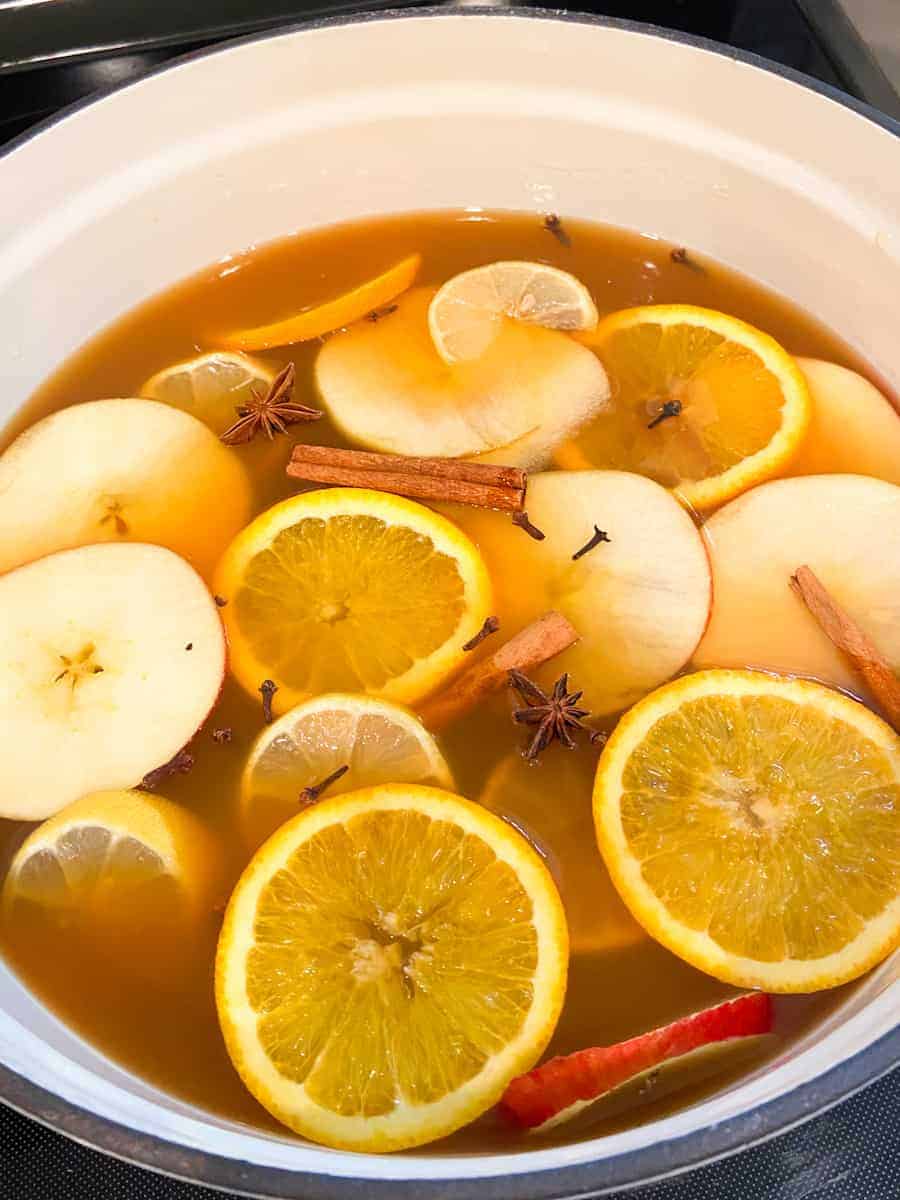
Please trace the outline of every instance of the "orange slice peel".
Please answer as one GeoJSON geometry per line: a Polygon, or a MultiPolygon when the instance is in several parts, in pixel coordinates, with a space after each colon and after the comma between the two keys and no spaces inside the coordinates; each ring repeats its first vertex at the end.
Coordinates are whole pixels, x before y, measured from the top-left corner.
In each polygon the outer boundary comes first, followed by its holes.
{"type": "Polygon", "coordinates": [[[421,266],[421,254],[415,253],[403,259],[379,275],[334,299],[279,321],[248,329],[233,331],[218,338],[218,342],[229,350],[258,351],[305,341],[328,334],[352,324],[393,301],[411,286],[421,266]]]}

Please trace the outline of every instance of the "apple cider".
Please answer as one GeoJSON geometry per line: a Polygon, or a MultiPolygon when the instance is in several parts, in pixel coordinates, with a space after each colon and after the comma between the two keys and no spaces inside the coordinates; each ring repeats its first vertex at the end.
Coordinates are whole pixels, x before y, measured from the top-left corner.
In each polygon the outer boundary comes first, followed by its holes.
{"type": "MultiPolygon", "coordinates": [[[[232,255],[129,312],[72,356],[11,419],[0,456],[0,614],[13,612],[18,641],[0,636],[0,694],[20,716],[13,757],[34,753],[4,777],[1,792],[35,794],[0,803],[0,861],[7,876],[0,930],[5,961],[44,1004],[102,1053],[168,1093],[235,1121],[361,1149],[397,1149],[451,1136],[459,1150],[529,1148],[522,1126],[556,1140],[602,1135],[691,1103],[763,1066],[840,1004],[855,979],[892,949],[900,926],[900,745],[891,727],[900,652],[900,420],[878,376],[814,316],[690,248],[585,221],[473,209],[372,219],[315,231],[232,255]],[[493,1038],[483,1057],[524,1035],[525,1017],[493,1026],[477,1005],[548,1003],[545,1032],[511,1055],[507,1081],[559,1056],[619,1044],[746,994],[774,996],[766,1025],[714,1034],[729,1046],[712,1071],[696,1059],[668,1086],[649,1048],[595,1089],[534,1107],[528,1097],[557,1095],[539,1066],[525,1090],[476,1095],[476,1066],[445,1086],[474,1093],[451,1124],[420,1129],[412,1103],[392,1140],[347,1141],[337,1122],[307,1125],[239,1064],[270,1016],[249,1024],[228,1013],[235,970],[252,1001],[269,950],[237,965],[247,891],[301,821],[348,797],[405,785],[459,795],[497,818],[482,835],[510,872],[535,881],[508,921],[539,929],[528,951],[498,939],[497,961],[530,962],[528,984],[488,981],[470,1004],[493,1038]],[[786,886],[828,894],[827,864],[799,866],[785,845],[810,840],[854,868],[831,918],[764,916],[786,886]],[[84,633],[27,625],[51,589],[60,610],[85,585],[84,633]],[[48,476],[40,459],[74,458],[68,493],[47,501],[45,518],[22,517],[48,476]],[[540,913],[559,893],[569,943],[547,967],[540,913]],[[835,612],[871,643],[875,674],[866,675],[833,628],[835,612]],[[847,812],[824,830],[815,788],[830,778],[847,812]],[[146,591],[140,626],[124,624],[129,571],[146,591]],[[55,447],[50,423],[73,408],[83,423],[55,447]],[[126,688],[133,639],[147,638],[142,678],[126,688]],[[17,649],[40,641],[35,665],[20,673],[17,649]],[[140,546],[133,566],[95,550],[140,546]],[[866,521],[882,531],[877,553],[868,553],[866,521]],[[858,838],[877,828],[885,858],[858,838]],[[869,793],[852,769],[867,754],[869,793]],[[40,699],[20,698],[40,675],[40,699]]],[[[386,1010],[450,983],[427,972],[438,947],[470,945],[471,931],[428,944],[404,926],[400,899],[350,951],[341,986],[376,992],[386,1010]]],[[[273,1062],[331,1113],[364,1112],[337,1084],[317,1083],[322,1046],[302,1068],[288,1061],[302,1037],[273,1032],[273,1062]]],[[[292,915],[278,887],[258,900],[257,928],[292,915]]],[[[350,938],[322,896],[319,937],[350,938]]],[[[348,1059],[358,1045],[347,999],[338,1023],[348,1059]]],[[[294,1009],[312,1015],[324,1001],[296,983],[294,1009]]],[[[345,885],[339,838],[328,852],[336,890],[345,885]]],[[[463,958],[456,966],[473,989],[487,965],[463,958]]],[[[440,893],[487,884],[482,866],[440,893]]],[[[705,1033],[692,1033],[672,1061],[704,1048],[705,1033]]],[[[492,906],[473,891],[458,920],[492,906]]],[[[387,872],[396,852],[358,851],[387,872]]],[[[412,847],[407,891],[420,885],[412,847]]],[[[416,819],[435,821],[428,792],[416,819]]],[[[405,1106],[384,1099],[372,1120],[405,1106]]],[[[323,949],[304,979],[331,960],[323,949]]]]}

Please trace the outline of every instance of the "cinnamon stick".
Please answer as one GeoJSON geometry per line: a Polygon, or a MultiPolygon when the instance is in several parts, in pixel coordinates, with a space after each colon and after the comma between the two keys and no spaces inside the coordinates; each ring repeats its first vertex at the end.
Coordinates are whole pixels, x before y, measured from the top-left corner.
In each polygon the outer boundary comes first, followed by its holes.
{"type": "Polygon", "coordinates": [[[811,569],[805,565],[798,568],[790,582],[793,590],[803,601],[824,632],[842,653],[863,684],[868,689],[890,724],[900,733],[900,682],[871,639],[829,593],[811,569]]]}
{"type": "Polygon", "coordinates": [[[438,731],[468,712],[488,695],[505,687],[510,670],[527,671],[556,656],[576,642],[579,636],[576,630],[560,612],[550,611],[522,630],[491,655],[473,664],[454,679],[445,690],[424,702],[419,710],[419,716],[429,729],[438,731]]]}
{"type": "Polygon", "coordinates": [[[299,444],[294,447],[287,469],[288,476],[314,482],[375,489],[418,499],[451,502],[516,512],[523,508],[527,483],[527,474],[518,468],[478,463],[448,458],[421,458],[335,448],[326,446],[299,444]]]}

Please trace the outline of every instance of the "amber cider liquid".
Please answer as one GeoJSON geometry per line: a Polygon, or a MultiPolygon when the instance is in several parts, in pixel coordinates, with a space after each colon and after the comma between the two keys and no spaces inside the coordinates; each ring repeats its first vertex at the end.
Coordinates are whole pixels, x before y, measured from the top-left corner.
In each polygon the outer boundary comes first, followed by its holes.
{"type": "MultiPolygon", "coordinates": [[[[695,255],[680,263],[667,242],[594,223],[565,221],[569,247],[544,228],[542,216],[470,210],[379,218],[331,227],[232,255],[139,306],[99,334],[51,376],[5,429],[0,448],[36,419],[59,408],[99,398],[137,395],[143,382],[160,369],[216,347],[216,331],[263,324],[337,296],[415,251],[424,257],[419,282],[439,284],[464,269],[501,259],[542,260],[571,271],[589,287],[601,314],[634,305],[686,302],[726,311],[768,332],[794,354],[820,357],[873,376],[844,343],[807,313],[735,272],[695,255]]],[[[178,972],[147,973],[146,962],[165,951],[142,938],[130,960],[86,939],[15,927],[0,929],[5,959],[48,1007],[102,1053],[167,1092],[238,1122],[281,1130],[244,1088],[226,1056],[213,1004],[213,959],[222,906],[209,911],[201,948],[178,972]]],[[[575,940],[566,1006],[548,1054],[618,1042],[732,995],[733,990],[683,963],[636,928],[609,885],[599,886],[600,856],[585,867],[585,853],[595,854],[590,812],[591,762],[574,775],[564,750],[554,745],[532,772],[538,794],[547,798],[549,817],[508,804],[504,814],[532,837],[558,877],[572,926],[586,928],[602,904],[604,921],[619,934],[599,949],[575,940]]],[[[235,820],[240,771],[261,724],[260,705],[229,679],[213,715],[194,741],[195,767],[189,774],[172,776],[159,792],[194,811],[215,833],[228,864],[222,901],[249,858],[235,820]],[[214,743],[209,731],[225,725],[235,731],[231,744],[214,743]]],[[[493,768],[520,748],[520,732],[509,718],[509,701],[502,697],[451,729],[441,744],[462,793],[478,799],[493,768]]],[[[842,1001],[846,988],[812,997],[782,997],[777,1002],[777,1054],[842,1001]]],[[[280,366],[292,359],[297,371],[296,399],[316,405],[313,370],[318,340],[259,355],[280,366]]],[[[650,1119],[724,1084],[722,1077],[613,1119],[596,1132],[650,1119]]],[[[286,438],[282,460],[255,473],[259,511],[296,490],[282,469],[290,447],[286,438]]],[[[454,1149],[480,1151],[511,1144],[488,1118],[451,1138],[454,1149]]],[[[0,873],[31,827],[0,820],[0,873]]],[[[302,439],[340,445],[342,438],[326,419],[302,428],[302,439]]]]}

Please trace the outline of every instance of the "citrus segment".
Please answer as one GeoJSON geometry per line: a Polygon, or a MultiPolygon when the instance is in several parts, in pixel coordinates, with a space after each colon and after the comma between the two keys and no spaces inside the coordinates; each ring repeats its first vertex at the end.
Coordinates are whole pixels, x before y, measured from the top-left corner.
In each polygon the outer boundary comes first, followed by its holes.
{"type": "Polygon", "coordinates": [[[240,350],[261,350],[309,340],[348,326],[393,301],[411,286],[421,265],[421,255],[414,254],[405,258],[378,276],[367,281],[341,296],[287,318],[262,326],[228,333],[219,338],[223,345],[240,350]]]}
{"type": "Polygon", "coordinates": [[[409,704],[433,690],[464,659],[463,644],[476,633],[491,604],[490,578],[476,548],[452,523],[416,502],[377,492],[351,488],[318,490],[293,497],[264,512],[235,539],[219,564],[215,591],[230,602],[221,610],[230,642],[232,671],[248,691],[255,694],[264,678],[276,682],[275,709],[280,713],[314,693],[333,691],[366,692],[409,704]]]}
{"type": "Polygon", "coordinates": [[[711,670],[679,679],[647,697],[622,718],[600,759],[593,804],[599,843],[615,885],[634,915],[657,940],[693,965],[726,982],[778,992],[810,992],[855,978],[882,958],[900,941],[900,739],[884,722],[855,701],[818,684],[752,672],[711,670]]]}
{"type": "Polygon", "coordinates": [[[299,1133],[330,1146],[380,1152],[422,1144],[471,1121],[498,1099],[509,1080],[536,1060],[550,1038],[563,1002],[568,946],[562,907],[550,876],[530,845],[506,824],[472,803],[433,788],[387,785],[322,801],[282,827],[258,852],[238,884],[227,911],[217,955],[216,999],[227,1048],[246,1085],[273,1115],[299,1133]]]}
{"type": "Polygon", "coordinates": [[[597,311],[588,289],[569,272],[537,262],[503,261],[471,269],[452,277],[435,293],[428,310],[428,325],[434,345],[442,359],[449,364],[478,358],[488,349],[505,322],[511,320],[568,332],[593,329],[598,319],[597,311]]]}
{"type": "Polygon", "coordinates": [[[676,491],[685,503],[699,509],[711,508],[782,470],[798,450],[810,420],[811,403],[803,375],[790,355],[772,337],[729,315],[690,305],[659,305],[628,309],[607,316],[582,340],[596,351],[608,372],[612,391],[611,402],[572,444],[561,446],[556,460],[566,468],[606,467],[637,471],[676,491]]]}
{"type": "Polygon", "coordinates": [[[288,711],[258,736],[243,772],[240,801],[241,822],[247,841],[255,847],[298,811],[300,794],[345,765],[349,770],[328,789],[328,797],[382,783],[422,783],[451,789],[454,781],[435,741],[415,715],[400,706],[369,697],[335,693],[320,696],[288,711]]]}

